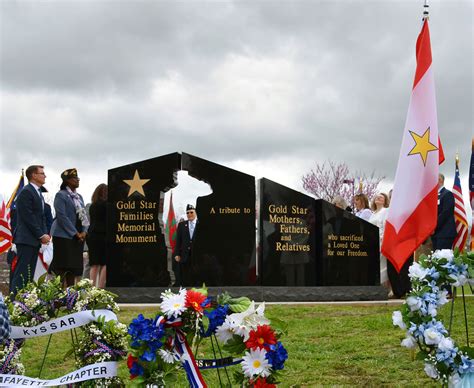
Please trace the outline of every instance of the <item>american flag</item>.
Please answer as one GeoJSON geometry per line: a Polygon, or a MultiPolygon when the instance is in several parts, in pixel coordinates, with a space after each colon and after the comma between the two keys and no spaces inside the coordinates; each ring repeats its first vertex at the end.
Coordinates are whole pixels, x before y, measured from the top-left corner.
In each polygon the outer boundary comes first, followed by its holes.
{"type": "Polygon", "coordinates": [[[16,200],[19,193],[24,187],[24,174],[23,169],[19,181],[6,205],[3,199],[0,205],[0,254],[5,252],[9,250],[12,244],[12,211],[15,212],[16,210],[16,200]]]}
{"type": "Polygon", "coordinates": [[[455,205],[454,214],[457,234],[453,244],[453,248],[458,248],[462,253],[465,247],[468,235],[468,227],[467,216],[463,200],[462,191],[460,182],[459,165],[459,160],[456,155],[455,170],[455,175],[454,179],[453,192],[455,201],[455,205]]]}
{"type": "Polygon", "coordinates": [[[0,253],[6,252],[11,247],[12,241],[12,235],[10,225],[9,214],[9,210],[6,206],[3,199],[0,205],[0,253]]]}
{"type": "MultiPolygon", "coordinates": [[[[472,220],[474,225],[474,137],[472,140],[472,150],[469,177],[470,200],[472,212],[472,220]]],[[[470,251],[474,251],[474,227],[471,226],[471,234],[470,251]]]]}

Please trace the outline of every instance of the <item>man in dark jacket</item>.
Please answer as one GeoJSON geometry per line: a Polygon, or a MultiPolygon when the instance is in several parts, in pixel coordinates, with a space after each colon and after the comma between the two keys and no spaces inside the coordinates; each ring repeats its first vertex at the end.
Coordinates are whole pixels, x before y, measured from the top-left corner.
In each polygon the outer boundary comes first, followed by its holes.
{"type": "Polygon", "coordinates": [[[44,209],[44,200],[42,195],[41,188],[44,185],[46,177],[43,166],[33,165],[26,169],[26,176],[29,182],[23,189],[18,196],[16,203],[17,207],[17,225],[14,232],[13,241],[16,245],[17,249],[18,262],[14,271],[10,285],[10,291],[15,293],[33,279],[39,250],[42,244],[47,244],[51,241],[48,234],[44,209]]]}
{"type": "Polygon", "coordinates": [[[175,249],[173,253],[173,258],[178,264],[176,280],[176,286],[187,286],[192,285],[192,251],[193,241],[195,238],[196,230],[198,222],[195,207],[188,204],[186,209],[187,221],[179,222],[177,230],[177,236],[175,249]]]}
{"type": "Polygon", "coordinates": [[[445,176],[439,173],[438,190],[438,207],[437,226],[431,238],[433,245],[433,251],[439,249],[451,249],[456,235],[456,230],[454,214],[454,210],[455,202],[453,193],[444,187],[445,176]]]}

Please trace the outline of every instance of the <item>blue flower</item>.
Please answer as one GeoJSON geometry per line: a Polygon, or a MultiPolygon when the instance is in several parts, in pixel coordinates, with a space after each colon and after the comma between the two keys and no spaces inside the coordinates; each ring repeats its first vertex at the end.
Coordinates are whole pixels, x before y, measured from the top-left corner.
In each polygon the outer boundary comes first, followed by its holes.
{"type": "Polygon", "coordinates": [[[458,370],[459,374],[474,373],[474,360],[473,360],[468,357],[464,355],[461,355],[461,361],[463,363],[459,366],[458,370]]]}
{"type": "Polygon", "coordinates": [[[204,310],[204,314],[209,320],[209,325],[207,330],[204,334],[202,329],[202,337],[208,337],[216,331],[217,327],[221,326],[224,322],[228,313],[229,307],[228,305],[220,305],[213,310],[209,312],[204,310]]]}
{"type": "Polygon", "coordinates": [[[146,361],[151,362],[149,361],[154,361],[156,360],[156,356],[155,352],[148,350],[147,349],[140,357],[140,358],[142,361],[146,361]]]}
{"type": "Polygon", "coordinates": [[[139,376],[137,375],[142,376],[144,373],[144,369],[139,363],[135,362],[132,365],[131,369],[130,367],[130,374],[132,375],[139,376]]]}
{"type": "Polygon", "coordinates": [[[272,366],[273,370],[279,370],[284,368],[284,363],[287,358],[288,358],[288,354],[286,350],[279,340],[276,345],[270,345],[270,349],[266,354],[266,358],[272,366]]]}
{"type": "Polygon", "coordinates": [[[136,348],[141,346],[142,342],[143,343],[157,342],[154,344],[154,348],[158,348],[163,345],[159,340],[164,336],[165,332],[164,328],[162,324],[156,325],[159,317],[158,315],[154,320],[150,319],[145,319],[141,313],[139,316],[133,320],[129,327],[128,332],[131,337],[131,346],[136,348]]]}

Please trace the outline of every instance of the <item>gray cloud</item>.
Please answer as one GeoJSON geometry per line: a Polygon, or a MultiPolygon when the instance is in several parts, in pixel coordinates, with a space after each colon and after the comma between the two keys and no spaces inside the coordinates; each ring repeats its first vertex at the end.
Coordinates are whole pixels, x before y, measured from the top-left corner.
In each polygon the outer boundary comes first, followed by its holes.
{"type": "MultiPolygon", "coordinates": [[[[0,80],[2,85],[0,126],[2,132],[0,162],[1,171],[10,175],[38,159],[58,171],[73,165],[81,167],[92,181],[104,176],[108,168],[180,150],[220,163],[255,167],[281,162],[275,180],[292,184],[317,161],[329,159],[347,162],[353,170],[373,171],[393,180],[415,69],[415,42],[421,23],[422,5],[416,2],[382,1],[275,1],[257,2],[47,1],[0,2],[1,11],[0,80]]],[[[472,1],[431,1],[431,34],[437,95],[440,134],[449,164],[442,168],[450,175],[454,152],[460,150],[463,172],[466,176],[473,125],[472,1]]]]}

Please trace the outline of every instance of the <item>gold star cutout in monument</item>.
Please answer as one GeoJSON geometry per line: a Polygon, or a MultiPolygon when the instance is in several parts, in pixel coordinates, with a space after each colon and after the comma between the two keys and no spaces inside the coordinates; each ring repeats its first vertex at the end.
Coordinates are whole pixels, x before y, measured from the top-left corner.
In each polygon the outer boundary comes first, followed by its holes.
{"type": "Polygon", "coordinates": [[[133,193],[137,192],[144,196],[146,196],[144,192],[143,187],[146,183],[150,181],[150,179],[140,179],[140,177],[138,173],[138,170],[135,170],[135,172],[134,176],[132,180],[123,180],[126,184],[130,186],[128,197],[130,197],[133,193]]]}
{"type": "Polygon", "coordinates": [[[430,135],[430,127],[428,127],[424,134],[421,136],[412,131],[409,131],[412,137],[415,142],[415,146],[412,149],[407,155],[414,155],[419,154],[421,157],[424,165],[426,166],[427,156],[428,158],[428,152],[438,150],[438,149],[434,144],[430,143],[429,139],[430,135]]]}

